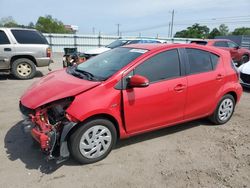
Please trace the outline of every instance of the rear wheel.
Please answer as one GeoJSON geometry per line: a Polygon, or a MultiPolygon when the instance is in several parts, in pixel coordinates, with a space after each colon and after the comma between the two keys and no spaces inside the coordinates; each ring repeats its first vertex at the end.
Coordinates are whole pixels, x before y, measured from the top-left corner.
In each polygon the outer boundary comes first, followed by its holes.
{"type": "Polygon", "coordinates": [[[73,157],[79,162],[83,164],[87,164],[96,162],[101,160],[105,158],[111,151],[116,142],[117,137],[116,130],[113,124],[113,123],[108,120],[104,119],[96,119],[91,121],[90,121],[80,126],[70,137],[69,145],[70,151],[73,157]]]}
{"type": "Polygon", "coordinates": [[[210,120],[214,123],[218,125],[223,124],[229,121],[233,114],[235,106],[235,100],[233,96],[229,94],[228,94],[224,96],[223,96],[218,105],[214,113],[210,116],[210,120]]]}
{"type": "Polygon", "coordinates": [[[15,60],[12,65],[12,73],[16,78],[21,79],[30,79],[34,77],[36,72],[36,67],[34,63],[34,62],[29,59],[25,58],[22,58],[15,60]]]}

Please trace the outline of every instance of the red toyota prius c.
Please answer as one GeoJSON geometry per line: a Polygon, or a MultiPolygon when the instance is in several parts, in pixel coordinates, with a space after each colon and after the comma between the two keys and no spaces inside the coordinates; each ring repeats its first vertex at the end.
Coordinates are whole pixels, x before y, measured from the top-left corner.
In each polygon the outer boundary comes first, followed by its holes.
{"type": "Polygon", "coordinates": [[[202,46],[191,44],[137,44],[117,48],[104,53],[90,59],[82,64],[50,73],[31,85],[20,99],[20,109],[25,118],[26,123],[25,130],[30,132],[33,138],[40,143],[41,150],[45,152],[49,159],[63,160],[71,156],[81,163],[92,163],[104,159],[111,151],[117,140],[150,131],[200,118],[207,117],[215,124],[223,124],[229,121],[240,98],[242,93],[242,88],[238,81],[239,77],[236,69],[232,63],[230,53],[226,51],[212,47],[202,46]]]}

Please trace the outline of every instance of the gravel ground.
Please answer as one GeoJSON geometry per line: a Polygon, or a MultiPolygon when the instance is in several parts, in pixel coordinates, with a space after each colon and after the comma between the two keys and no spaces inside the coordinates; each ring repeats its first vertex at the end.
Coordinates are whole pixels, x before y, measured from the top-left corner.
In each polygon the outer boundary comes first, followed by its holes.
{"type": "MultiPolygon", "coordinates": [[[[35,79],[23,81],[14,79],[10,76],[0,75],[0,138],[2,142],[0,142],[0,187],[42,187],[46,188],[55,187],[103,187],[140,187],[144,188],[151,187],[171,187],[175,188],[182,187],[250,187],[250,90],[245,90],[241,100],[237,107],[234,115],[230,121],[226,124],[221,126],[213,126],[208,120],[198,120],[153,132],[137,136],[126,140],[119,141],[116,147],[107,158],[97,163],[89,165],[79,165],[73,160],[69,160],[57,166],[53,161],[46,162],[37,145],[33,143],[30,136],[22,132],[21,126],[22,119],[18,109],[18,102],[20,97],[29,85],[43,75],[48,73],[47,68],[41,68],[35,79]]],[[[61,58],[58,54],[54,56],[55,63],[51,66],[53,70],[62,67],[61,58]]]]}

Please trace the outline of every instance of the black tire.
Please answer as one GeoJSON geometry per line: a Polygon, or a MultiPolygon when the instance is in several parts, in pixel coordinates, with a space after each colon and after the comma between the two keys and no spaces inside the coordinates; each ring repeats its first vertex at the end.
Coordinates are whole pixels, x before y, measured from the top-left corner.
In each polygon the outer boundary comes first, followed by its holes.
{"type": "Polygon", "coordinates": [[[230,120],[234,112],[235,106],[235,100],[233,96],[229,94],[225,94],[227,95],[224,95],[218,104],[216,109],[213,114],[209,117],[210,121],[212,121],[214,124],[219,125],[224,124],[230,120]],[[223,105],[221,104],[227,100],[232,102],[231,114],[225,119],[224,120],[219,117],[220,115],[220,106],[223,105]]]}
{"type": "Polygon", "coordinates": [[[34,63],[34,62],[29,59],[25,58],[22,58],[15,60],[12,65],[11,70],[12,73],[16,78],[24,80],[26,79],[30,79],[34,77],[36,73],[36,67],[34,63]],[[22,69],[23,66],[23,71],[22,69]]]}
{"type": "MultiPolygon", "coordinates": [[[[112,122],[106,119],[95,119],[79,125],[78,124],[79,128],[77,129],[70,135],[69,140],[69,149],[71,154],[75,160],[82,164],[88,164],[96,162],[101,160],[105,158],[111,151],[116,142],[117,138],[117,135],[115,127],[112,122]],[[89,158],[85,156],[84,155],[80,150],[80,145],[81,141],[84,137],[82,136],[86,133],[88,136],[91,132],[90,131],[88,135],[86,132],[97,126],[102,126],[109,130],[111,134],[111,139],[110,144],[107,148],[105,152],[99,156],[93,158],[89,158]]],[[[95,144],[98,145],[102,145],[99,143],[97,144],[98,140],[95,144]]],[[[93,131],[92,133],[92,137],[94,135],[93,131]]],[[[100,147],[103,148],[105,151],[104,147],[100,147]]],[[[97,147],[98,146],[94,147],[97,148],[97,147]]],[[[93,144],[94,140],[92,143],[93,144]]]]}

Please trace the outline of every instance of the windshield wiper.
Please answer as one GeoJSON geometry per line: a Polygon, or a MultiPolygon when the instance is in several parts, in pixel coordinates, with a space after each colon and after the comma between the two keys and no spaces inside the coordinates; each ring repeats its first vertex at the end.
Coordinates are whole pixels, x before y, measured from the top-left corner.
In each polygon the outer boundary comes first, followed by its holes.
{"type": "Polygon", "coordinates": [[[75,67],[75,71],[78,72],[79,72],[86,76],[88,80],[92,80],[99,81],[99,79],[95,77],[92,73],[88,72],[87,71],[76,68],[75,67]]]}
{"type": "Polygon", "coordinates": [[[85,76],[88,80],[95,81],[103,81],[107,79],[102,77],[101,77],[93,75],[93,74],[87,71],[79,69],[76,67],[74,70],[75,72],[80,73],[85,76]]]}

